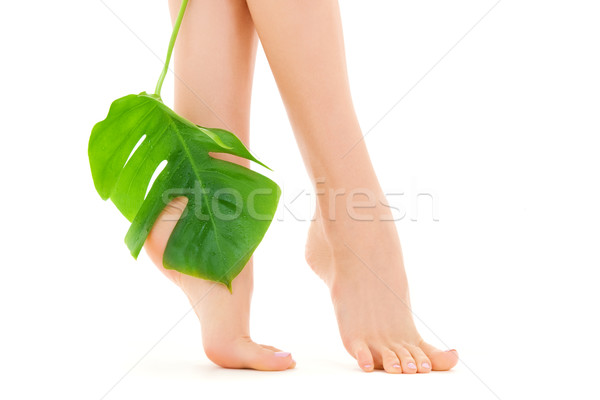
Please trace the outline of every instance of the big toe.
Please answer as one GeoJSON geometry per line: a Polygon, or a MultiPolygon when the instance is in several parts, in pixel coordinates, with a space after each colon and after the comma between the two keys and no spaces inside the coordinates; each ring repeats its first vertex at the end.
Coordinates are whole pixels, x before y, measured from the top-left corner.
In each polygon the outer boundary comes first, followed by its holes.
{"type": "Polygon", "coordinates": [[[457,364],[459,359],[457,350],[453,350],[455,349],[443,351],[425,342],[423,342],[420,346],[423,351],[431,361],[432,370],[440,371],[444,371],[449,370],[457,364]]]}
{"type": "Polygon", "coordinates": [[[248,339],[249,340],[243,340],[226,348],[220,347],[216,349],[209,348],[205,348],[207,356],[215,363],[225,368],[245,368],[266,371],[279,371],[294,368],[296,364],[289,352],[285,352],[271,346],[260,345],[248,339]]]}
{"type": "Polygon", "coordinates": [[[240,350],[240,356],[244,361],[246,369],[247,368],[266,371],[273,371],[284,370],[294,368],[296,364],[289,352],[285,352],[271,346],[259,345],[253,342],[249,342],[244,344],[240,350]]]}

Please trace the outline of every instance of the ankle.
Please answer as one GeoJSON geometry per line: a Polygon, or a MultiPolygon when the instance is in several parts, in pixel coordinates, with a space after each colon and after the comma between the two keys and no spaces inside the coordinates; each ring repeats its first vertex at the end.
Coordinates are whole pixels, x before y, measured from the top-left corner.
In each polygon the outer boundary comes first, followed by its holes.
{"type": "Polygon", "coordinates": [[[370,229],[375,227],[380,222],[392,222],[393,218],[390,206],[383,192],[379,189],[374,190],[361,188],[349,189],[351,190],[339,189],[332,190],[325,194],[317,195],[317,203],[314,219],[317,225],[327,233],[335,234],[335,233],[350,229],[370,229]]]}

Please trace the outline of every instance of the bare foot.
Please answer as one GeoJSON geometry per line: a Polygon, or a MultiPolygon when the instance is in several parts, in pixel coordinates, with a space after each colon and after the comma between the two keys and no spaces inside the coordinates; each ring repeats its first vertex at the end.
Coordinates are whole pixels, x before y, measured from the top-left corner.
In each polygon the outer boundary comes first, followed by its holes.
{"type": "MultiPolygon", "coordinates": [[[[390,221],[360,221],[341,214],[333,221],[319,210],[310,228],[306,249],[306,259],[310,266],[329,286],[343,343],[348,352],[357,359],[360,368],[367,372],[380,368],[390,373],[427,373],[433,370],[448,370],[455,366],[458,360],[458,353],[454,350],[442,351],[423,341],[416,328],[411,314],[408,285],[403,264],[402,251],[394,223],[390,221]]],[[[389,207],[378,207],[369,211],[376,215],[389,216],[389,207]]]]}
{"type": "Polygon", "coordinates": [[[187,296],[201,322],[203,347],[209,359],[218,365],[227,368],[247,368],[259,370],[283,370],[295,367],[295,363],[290,354],[272,346],[261,345],[252,341],[249,335],[249,314],[253,285],[252,260],[233,281],[233,295],[223,285],[186,275],[173,270],[167,270],[162,265],[162,258],[168,239],[187,203],[185,196],[172,201],[162,212],[145,242],[145,249],[154,263],[168,278],[180,287],[187,296]]]}

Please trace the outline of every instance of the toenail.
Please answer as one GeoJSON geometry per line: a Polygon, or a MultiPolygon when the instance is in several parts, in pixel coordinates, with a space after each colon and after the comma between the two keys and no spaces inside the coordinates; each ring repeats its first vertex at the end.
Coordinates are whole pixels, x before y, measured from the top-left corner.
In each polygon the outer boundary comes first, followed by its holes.
{"type": "Polygon", "coordinates": [[[413,363],[411,362],[407,364],[407,367],[411,369],[416,369],[416,365],[413,363]]]}
{"type": "Polygon", "coordinates": [[[427,369],[431,368],[430,364],[426,362],[423,362],[422,365],[422,367],[427,369]]]}
{"type": "Polygon", "coordinates": [[[291,353],[287,352],[276,352],[274,353],[276,357],[286,357],[290,356],[291,353]]]}
{"type": "Polygon", "coordinates": [[[395,364],[391,366],[394,368],[401,368],[401,365],[399,364],[395,364]]]}
{"type": "Polygon", "coordinates": [[[373,366],[370,364],[365,364],[364,367],[365,369],[369,369],[373,366]]]}
{"type": "Polygon", "coordinates": [[[447,350],[444,352],[456,352],[456,350],[454,349],[449,349],[451,350],[447,350]]]}

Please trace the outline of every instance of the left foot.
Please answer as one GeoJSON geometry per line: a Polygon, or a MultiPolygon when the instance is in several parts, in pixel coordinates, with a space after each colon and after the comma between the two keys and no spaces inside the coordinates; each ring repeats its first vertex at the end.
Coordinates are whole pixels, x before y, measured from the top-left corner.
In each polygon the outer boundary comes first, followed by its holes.
{"type": "Polygon", "coordinates": [[[224,285],[183,274],[177,271],[164,268],[162,264],[163,254],[169,238],[187,203],[186,198],[176,198],[164,209],[154,225],[145,243],[145,248],[150,258],[167,277],[181,288],[188,298],[201,324],[203,346],[207,357],[217,365],[227,368],[244,368],[268,371],[292,369],[296,364],[289,352],[284,352],[276,347],[258,344],[249,337],[249,318],[251,298],[253,285],[252,262],[248,263],[233,282],[233,294],[224,285]]]}

